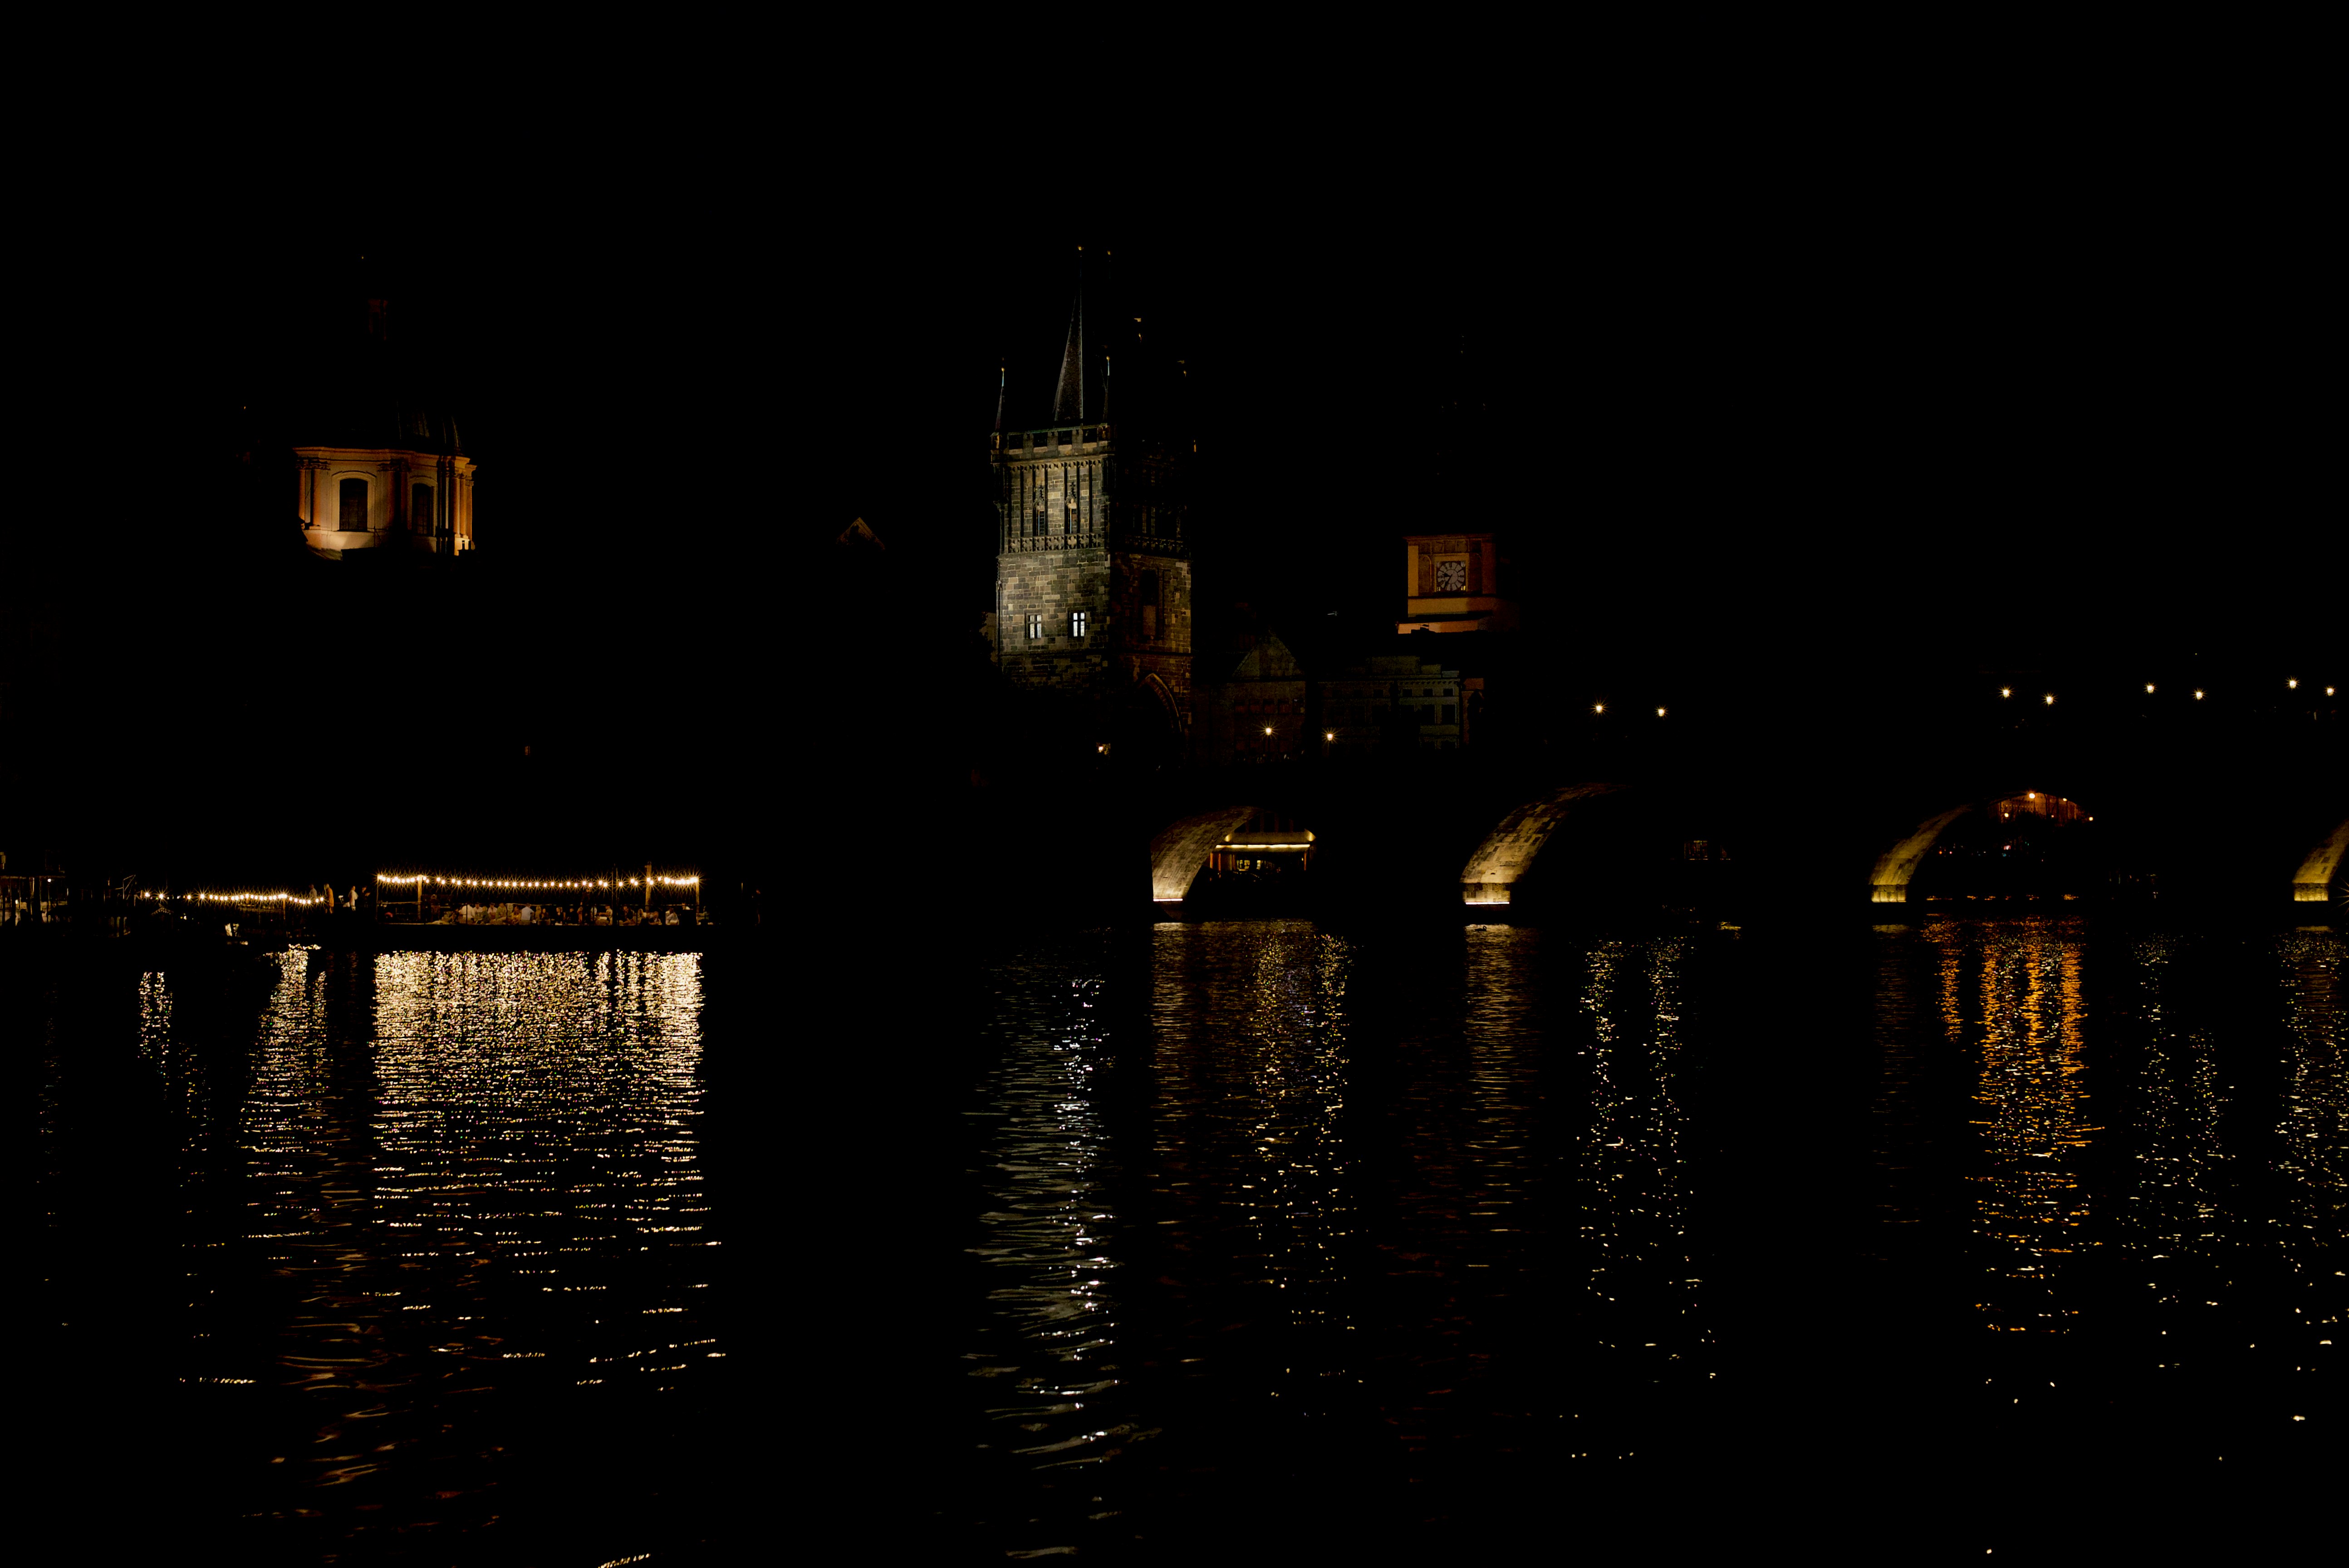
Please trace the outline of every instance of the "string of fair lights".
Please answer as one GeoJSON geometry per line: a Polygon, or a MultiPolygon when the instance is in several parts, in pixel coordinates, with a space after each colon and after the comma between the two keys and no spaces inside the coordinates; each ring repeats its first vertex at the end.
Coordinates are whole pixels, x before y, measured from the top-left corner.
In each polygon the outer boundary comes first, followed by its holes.
{"type": "MultiPolygon", "coordinates": [[[[374,880],[380,885],[391,887],[430,887],[481,891],[550,892],[643,889],[647,885],[644,877],[549,879],[486,878],[442,875],[436,873],[378,873],[374,880]]],[[[173,902],[233,905],[274,904],[290,908],[316,908],[329,903],[324,896],[297,893],[288,890],[194,890],[174,893],[160,889],[145,895],[160,904],[173,902]]],[[[698,889],[701,880],[698,875],[655,874],[649,881],[655,890],[698,889]]]]}
{"type": "MultiPolygon", "coordinates": [[[[525,892],[588,891],[646,887],[648,879],[638,877],[595,879],[517,879],[473,878],[429,873],[400,873],[378,872],[374,880],[379,886],[423,888],[428,885],[437,887],[525,892]]],[[[698,887],[701,879],[697,875],[656,874],[648,880],[654,887],[682,888],[698,887]]]]}

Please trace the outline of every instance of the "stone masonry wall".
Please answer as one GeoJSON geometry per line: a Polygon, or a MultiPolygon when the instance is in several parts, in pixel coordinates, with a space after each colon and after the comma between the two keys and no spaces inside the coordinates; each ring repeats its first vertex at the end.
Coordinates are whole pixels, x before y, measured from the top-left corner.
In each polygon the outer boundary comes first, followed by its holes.
{"type": "Polygon", "coordinates": [[[1190,715],[1193,606],[1187,560],[1078,547],[1008,552],[999,557],[997,633],[1006,676],[1029,687],[1106,702],[1116,700],[1133,684],[1154,674],[1167,686],[1187,723],[1190,715]],[[1145,618],[1140,596],[1143,571],[1156,571],[1161,583],[1154,635],[1145,637],[1145,618]],[[1079,608],[1088,614],[1087,635],[1080,640],[1070,635],[1070,614],[1079,608]],[[1026,631],[1030,614],[1042,616],[1044,635],[1031,640],[1026,631]]]}

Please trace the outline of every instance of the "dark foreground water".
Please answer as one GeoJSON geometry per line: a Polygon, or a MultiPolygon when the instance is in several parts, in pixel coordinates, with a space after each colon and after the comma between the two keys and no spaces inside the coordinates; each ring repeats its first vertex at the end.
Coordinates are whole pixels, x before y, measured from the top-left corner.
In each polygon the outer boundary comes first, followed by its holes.
{"type": "Polygon", "coordinates": [[[980,959],[872,941],[729,969],[700,954],[289,955],[273,993],[226,998],[154,977],[50,977],[18,1016],[41,1020],[43,1247],[59,1324],[30,1353],[57,1388],[57,1502],[93,1547],[139,1531],[260,1561],[533,1563],[1283,1559],[1613,1550],[1887,1557],[2243,1548],[2327,1526],[2340,1475],[2349,1034],[2336,931],[2167,931],[2058,919],[1692,933],[1477,927],[1361,934],[1280,921],[1142,927],[1050,936],[980,959]]]}

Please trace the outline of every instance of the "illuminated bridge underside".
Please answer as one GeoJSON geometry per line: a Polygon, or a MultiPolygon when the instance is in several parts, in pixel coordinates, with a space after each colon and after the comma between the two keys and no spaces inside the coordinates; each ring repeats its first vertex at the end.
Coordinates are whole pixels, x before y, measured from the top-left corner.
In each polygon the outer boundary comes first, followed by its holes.
{"type": "Polygon", "coordinates": [[[1577,804],[1618,791],[1623,786],[1601,783],[1568,786],[1510,812],[1474,852],[1461,872],[1462,896],[1464,905],[1511,903],[1516,888],[1529,872],[1537,854],[1577,804]]]}
{"type": "Polygon", "coordinates": [[[1870,899],[1876,903],[1905,903],[1909,885],[1924,857],[1929,854],[1939,837],[1955,820],[1975,808],[1970,804],[1946,810],[1920,824],[1912,832],[1878,857],[1870,878],[1870,899]]]}
{"type": "Polygon", "coordinates": [[[1151,844],[1153,899],[1161,903],[1181,902],[1215,848],[1257,816],[1258,808],[1248,806],[1225,809],[1178,820],[1157,834],[1151,844]]]}
{"type": "Polygon", "coordinates": [[[2339,872],[2344,853],[2349,853],[2349,820],[2344,820],[2306,856],[2294,876],[2293,898],[2296,903],[2323,903],[2328,900],[2330,884],[2339,872]]]}

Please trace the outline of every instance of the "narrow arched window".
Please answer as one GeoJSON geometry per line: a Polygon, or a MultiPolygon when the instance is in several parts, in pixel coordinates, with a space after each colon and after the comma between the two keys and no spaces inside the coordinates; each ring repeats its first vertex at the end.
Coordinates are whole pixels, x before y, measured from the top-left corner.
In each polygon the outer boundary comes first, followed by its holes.
{"type": "Polygon", "coordinates": [[[434,529],[433,486],[424,483],[416,483],[411,486],[411,500],[409,526],[412,531],[429,532],[434,529]]]}
{"type": "Polygon", "coordinates": [[[368,484],[364,478],[346,478],[339,482],[340,516],[339,528],[346,531],[364,531],[367,530],[368,484]]]}
{"type": "Polygon", "coordinates": [[[1160,622],[1160,575],[1155,570],[1144,570],[1139,574],[1138,595],[1143,638],[1146,641],[1156,641],[1160,622]]]}

